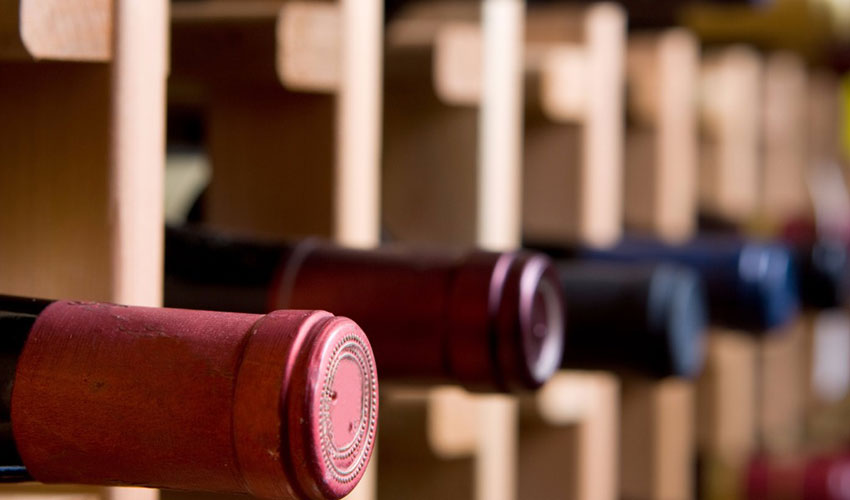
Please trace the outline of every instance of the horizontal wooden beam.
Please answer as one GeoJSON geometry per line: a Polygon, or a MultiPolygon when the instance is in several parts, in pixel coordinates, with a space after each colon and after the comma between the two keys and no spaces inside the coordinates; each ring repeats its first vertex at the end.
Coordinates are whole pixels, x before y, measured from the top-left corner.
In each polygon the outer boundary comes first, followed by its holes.
{"type": "Polygon", "coordinates": [[[213,0],[202,2],[177,2],[172,5],[172,64],[174,77],[243,82],[278,82],[290,90],[309,92],[332,93],[339,88],[341,76],[340,58],[342,45],[341,14],[339,4],[322,2],[238,1],[213,0]]]}
{"type": "Polygon", "coordinates": [[[96,62],[108,62],[112,54],[113,2],[109,0],[8,0],[0,4],[0,60],[42,60],[96,62]]]}

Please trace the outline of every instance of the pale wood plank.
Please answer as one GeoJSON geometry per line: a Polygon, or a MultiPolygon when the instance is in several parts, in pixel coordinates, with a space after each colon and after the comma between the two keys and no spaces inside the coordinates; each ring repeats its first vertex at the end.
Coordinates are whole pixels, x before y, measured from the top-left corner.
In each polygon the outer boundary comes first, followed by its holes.
{"type": "Polygon", "coordinates": [[[808,173],[806,144],[807,134],[806,107],[807,77],[804,61],[792,53],[776,52],[766,58],[764,71],[763,120],[764,168],[759,196],[759,211],[764,218],[779,224],[791,217],[811,214],[812,206],[807,187],[808,173]]]}
{"type": "Polygon", "coordinates": [[[520,498],[569,498],[598,500],[618,498],[617,472],[619,465],[619,418],[620,384],[614,375],[598,372],[561,371],[534,395],[522,398],[521,429],[519,445],[520,483],[520,498]]]}
{"type": "Polygon", "coordinates": [[[708,335],[706,365],[698,381],[697,436],[700,451],[705,459],[702,470],[701,498],[714,499],[736,498],[740,494],[741,472],[756,446],[757,392],[757,341],[743,332],[715,329],[708,335]]]}
{"type": "Polygon", "coordinates": [[[113,0],[7,0],[0,7],[0,59],[10,60],[45,60],[68,61],[105,62],[110,60],[112,54],[113,0]]]}
{"type": "MultiPolygon", "coordinates": [[[[670,242],[676,242],[692,236],[696,224],[696,152],[697,134],[695,100],[697,92],[698,46],[693,36],[685,30],[673,29],[630,36],[627,54],[627,80],[630,127],[626,130],[625,180],[624,199],[626,224],[670,242]]],[[[685,499],[693,497],[695,481],[692,462],[696,451],[694,423],[695,415],[695,387],[691,381],[679,379],[653,380],[636,376],[625,376],[623,382],[621,419],[622,453],[622,469],[620,479],[620,495],[627,498],[685,499]]]]}
{"type": "Polygon", "coordinates": [[[525,8],[523,0],[484,0],[482,7],[482,82],[481,109],[479,115],[478,167],[477,244],[485,248],[494,249],[517,248],[520,244],[521,149],[522,125],[521,109],[522,87],[523,31],[525,8]]]}
{"type": "Polygon", "coordinates": [[[212,118],[210,145],[214,174],[209,204],[212,223],[225,227],[241,226],[270,236],[316,234],[331,236],[343,243],[358,246],[374,245],[379,239],[379,172],[382,3],[375,1],[353,6],[346,0],[338,3],[296,2],[238,2],[220,1],[182,3],[172,17],[174,33],[174,84],[206,95],[212,118]],[[260,174],[246,179],[239,173],[246,154],[261,166],[260,174]],[[300,217],[280,217],[280,213],[303,212],[305,206],[315,207],[300,217]],[[299,122],[286,119],[290,114],[298,114],[299,122]],[[283,201],[280,212],[269,210],[283,201]]]}
{"type": "Polygon", "coordinates": [[[695,454],[695,390],[691,381],[672,378],[659,381],[643,379],[636,377],[627,377],[622,381],[621,426],[621,454],[622,468],[620,480],[620,497],[627,498],[684,499],[693,497],[694,486],[693,461],[695,454]]]}
{"type": "MultiPolygon", "coordinates": [[[[503,249],[518,246],[519,111],[521,92],[521,30],[524,4],[517,0],[484,0],[478,13],[465,6],[438,2],[409,6],[388,28],[384,158],[385,219],[389,232],[400,240],[474,245],[503,249]]],[[[411,425],[398,430],[383,442],[405,440],[405,435],[419,435],[419,422],[428,421],[426,459],[418,458],[416,471],[398,464],[383,451],[379,491],[444,498],[512,499],[516,497],[516,401],[508,396],[469,395],[453,387],[428,392],[412,404],[409,400],[403,411],[416,416],[411,425]]]]}
{"type": "MultiPolygon", "coordinates": [[[[699,202],[701,211],[740,224],[746,224],[756,213],[761,172],[760,132],[761,128],[762,59],[753,49],[742,46],[729,46],[706,54],[701,62],[699,111],[702,131],[700,147],[699,202]]],[[[742,471],[756,445],[757,400],[759,392],[757,356],[759,343],[744,332],[736,332],[723,329],[712,329],[709,333],[705,369],[698,382],[698,447],[703,458],[701,494],[710,499],[728,498],[739,494],[742,471]]]]}
{"type": "Polygon", "coordinates": [[[625,16],[620,8],[612,4],[601,3],[588,8],[581,13],[578,34],[568,28],[578,23],[570,20],[571,8],[559,13],[548,9],[540,13],[530,10],[528,34],[530,50],[539,50],[542,44],[545,51],[543,57],[535,57],[539,64],[526,69],[539,75],[540,111],[527,112],[525,130],[523,224],[525,237],[556,242],[582,241],[594,245],[608,245],[619,237],[622,217],[623,87],[625,40],[625,16]],[[560,42],[555,42],[550,26],[556,18],[564,31],[560,42]],[[583,40],[581,48],[575,47],[575,38],[583,40]]]}
{"type": "MultiPolygon", "coordinates": [[[[523,235],[535,239],[603,245],[618,239],[622,224],[621,196],[623,112],[622,86],[625,43],[625,20],[622,10],[610,3],[589,7],[551,6],[529,9],[526,39],[526,74],[530,84],[525,117],[523,235]]],[[[618,380],[609,373],[561,371],[534,396],[524,397],[520,441],[520,498],[545,498],[612,499],[618,496],[620,400],[618,380]]]]}
{"type": "Polygon", "coordinates": [[[701,63],[700,117],[703,128],[703,140],[700,145],[699,200],[700,208],[710,214],[741,223],[756,211],[760,166],[760,137],[762,82],[762,59],[753,49],[742,46],[732,46],[706,54],[701,63]]]}
{"type": "Polygon", "coordinates": [[[643,231],[651,232],[669,241],[681,241],[694,233],[696,222],[696,190],[698,134],[695,103],[697,96],[699,49],[696,39],[691,33],[681,29],[671,29],[659,33],[630,36],[627,59],[628,109],[634,125],[627,130],[625,165],[625,183],[624,200],[626,224],[643,231]]]}
{"type": "MultiPolygon", "coordinates": [[[[113,7],[112,2],[88,2],[95,19],[108,11],[108,47],[115,47],[113,64],[39,63],[4,63],[0,64],[4,138],[0,145],[3,166],[0,187],[4,207],[0,221],[4,237],[0,242],[0,254],[5,262],[13,263],[0,279],[0,289],[7,293],[46,297],[100,300],[147,305],[161,304],[162,220],[162,178],[164,166],[164,108],[166,65],[167,1],[149,2],[119,1],[113,7]],[[110,29],[114,12],[115,32],[110,29]]],[[[28,485],[3,486],[2,492],[23,498],[158,498],[157,490],[28,485]]],[[[43,2],[46,17],[75,13],[61,10],[87,2],[68,2],[60,8],[55,2],[43,2]]],[[[38,57],[62,59],[108,60],[110,52],[93,57],[43,52],[38,57]]],[[[70,40],[57,38],[65,48],[72,49],[70,40]]]]}

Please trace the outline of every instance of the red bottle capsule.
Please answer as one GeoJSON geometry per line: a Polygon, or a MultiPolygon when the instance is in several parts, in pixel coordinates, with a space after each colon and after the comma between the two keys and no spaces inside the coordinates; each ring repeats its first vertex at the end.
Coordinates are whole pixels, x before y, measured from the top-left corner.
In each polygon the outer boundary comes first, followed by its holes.
{"type": "Polygon", "coordinates": [[[148,486],[203,491],[245,493],[264,498],[335,499],[345,495],[358,483],[373,450],[378,407],[376,370],[369,342],[358,326],[350,320],[320,311],[287,310],[261,315],[137,307],[61,301],[50,304],[37,315],[18,358],[11,400],[11,418],[14,440],[24,466],[35,480],[50,482],[148,486]]]}

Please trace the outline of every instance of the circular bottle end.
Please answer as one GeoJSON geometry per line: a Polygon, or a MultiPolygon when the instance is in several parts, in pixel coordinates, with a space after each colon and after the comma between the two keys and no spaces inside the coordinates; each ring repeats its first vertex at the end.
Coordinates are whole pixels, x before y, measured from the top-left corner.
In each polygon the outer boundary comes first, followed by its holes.
{"type": "Polygon", "coordinates": [[[658,327],[668,346],[669,358],[668,362],[670,371],[667,375],[686,377],[695,377],[702,368],[704,357],[704,337],[708,322],[706,293],[697,273],[688,268],[663,264],[657,268],[650,286],[650,307],[659,311],[657,316],[650,311],[650,318],[658,317],[658,327]]]}
{"type": "Polygon", "coordinates": [[[798,265],[798,269],[801,288],[801,298],[806,306],[821,309],[839,307],[844,304],[850,290],[850,260],[848,260],[848,248],[844,242],[827,238],[822,238],[798,251],[802,262],[798,265]]]}
{"type": "Polygon", "coordinates": [[[238,377],[234,415],[235,443],[241,472],[248,492],[257,497],[270,498],[290,497],[320,500],[337,499],[349,494],[364,474],[374,448],[378,411],[378,386],[375,360],[367,337],[353,321],[320,311],[274,311],[259,321],[245,350],[238,377]]]}
{"type": "MultiPolygon", "coordinates": [[[[315,327],[311,335],[313,340],[309,364],[306,368],[308,379],[318,381],[304,393],[303,407],[301,401],[291,401],[290,434],[306,434],[305,449],[310,459],[293,461],[295,477],[306,479],[304,489],[308,491],[314,488],[328,498],[340,498],[351,492],[363,475],[371,457],[375,442],[378,410],[378,387],[376,365],[368,339],[357,325],[349,319],[337,317],[315,327]],[[301,428],[300,421],[304,414],[309,416],[309,429],[301,428]]],[[[297,442],[297,436],[291,436],[291,442],[297,442]]]]}
{"type": "Polygon", "coordinates": [[[543,255],[526,252],[474,252],[459,266],[454,280],[447,323],[448,334],[447,359],[452,373],[467,389],[475,390],[511,392],[516,390],[537,389],[557,370],[563,355],[565,318],[562,294],[555,270],[549,259],[543,255]]]}
{"type": "Polygon", "coordinates": [[[565,321],[564,301],[556,271],[548,258],[538,255],[534,255],[527,259],[521,259],[522,265],[520,272],[520,309],[521,355],[532,387],[541,385],[551,377],[561,364],[564,349],[565,321]]]}

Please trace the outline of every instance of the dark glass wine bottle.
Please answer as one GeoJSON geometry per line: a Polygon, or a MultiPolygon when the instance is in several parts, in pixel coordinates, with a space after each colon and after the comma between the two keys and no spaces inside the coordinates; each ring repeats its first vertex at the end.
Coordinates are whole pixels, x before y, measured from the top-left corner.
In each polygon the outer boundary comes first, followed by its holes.
{"type": "Polygon", "coordinates": [[[556,259],[582,259],[615,262],[669,262],[690,267],[698,273],[705,284],[709,309],[709,320],[711,324],[758,333],[774,331],[792,320],[799,312],[799,292],[796,268],[792,252],[784,244],[749,240],[729,235],[703,235],[679,245],[670,245],[651,238],[629,237],[612,247],[603,249],[539,245],[530,245],[547,253],[556,259]]]}
{"type": "Polygon", "coordinates": [[[346,249],[316,240],[307,240],[291,244],[241,240],[193,230],[169,228],[166,234],[166,306],[258,312],[279,308],[321,308],[353,318],[368,333],[383,380],[458,383],[472,390],[509,391],[536,388],[548,379],[561,363],[564,333],[563,301],[555,269],[547,257],[529,252],[448,252],[398,248],[373,250],[346,249]]]}
{"type": "Polygon", "coordinates": [[[570,368],[611,369],[636,373],[660,378],[670,376],[695,377],[701,369],[704,355],[704,336],[707,326],[707,306],[703,284],[697,273],[689,268],[673,264],[604,262],[578,260],[561,262],[557,265],[562,288],[569,310],[563,367],[570,368]]]}

